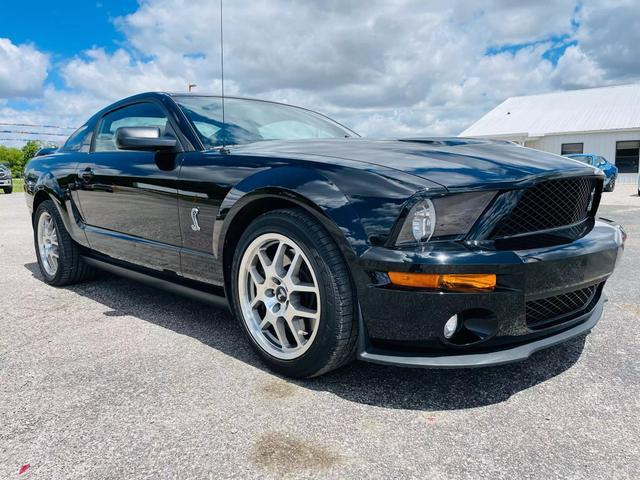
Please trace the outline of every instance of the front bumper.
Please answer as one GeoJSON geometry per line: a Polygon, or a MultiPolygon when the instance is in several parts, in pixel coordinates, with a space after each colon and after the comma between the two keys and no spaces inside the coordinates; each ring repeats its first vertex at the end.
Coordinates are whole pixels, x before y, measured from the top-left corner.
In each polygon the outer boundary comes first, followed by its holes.
{"type": "Polygon", "coordinates": [[[611,275],[624,247],[624,232],[617,224],[598,220],[587,235],[569,244],[519,251],[507,251],[476,249],[471,246],[455,245],[412,251],[373,247],[361,257],[361,266],[370,281],[358,289],[361,313],[361,333],[358,355],[361,360],[386,364],[440,368],[474,367],[503,364],[526,359],[534,352],[590,331],[602,315],[604,300],[602,289],[605,281],[611,275]],[[391,285],[385,273],[390,271],[407,271],[419,273],[495,273],[499,282],[495,291],[468,293],[403,289],[391,285]],[[582,308],[540,326],[532,323],[526,307],[549,298],[560,298],[573,292],[590,288],[595,292],[589,303],[582,308]],[[484,338],[463,344],[453,344],[442,336],[443,328],[448,319],[464,312],[478,312],[491,318],[491,333],[484,338]]]}
{"type": "Polygon", "coordinates": [[[12,184],[12,180],[10,179],[0,179],[0,187],[10,187],[12,184]]]}
{"type": "Polygon", "coordinates": [[[573,338],[589,332],[596,324],[602,315],[605,299],[602,295],[593,311],[581,316],[577,325],[554,335],[535,340],[525,344],[492,352],[444,355],[440,356],[417,356],[402,354],[368,352],[365,345],[361,345],[358,358],[364,361],[381,364],[420,368],[474,368],[486,366],[495,366],[525,360],[535,352],[564,342],[573,338]]]}

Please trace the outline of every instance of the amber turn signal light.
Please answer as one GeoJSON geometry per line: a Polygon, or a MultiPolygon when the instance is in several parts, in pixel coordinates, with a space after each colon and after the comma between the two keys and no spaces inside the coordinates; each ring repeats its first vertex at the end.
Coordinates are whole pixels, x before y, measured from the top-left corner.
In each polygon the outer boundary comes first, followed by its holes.
{"type": "Polygon", "coordinates": [[[435,289],[442,289],[458,291],[490,291],[495,289],[496,283],[496,274],[430,274],[399,272],[389,272],[388,274],[391,281],[394,285],[409,287],[435,289]]]}

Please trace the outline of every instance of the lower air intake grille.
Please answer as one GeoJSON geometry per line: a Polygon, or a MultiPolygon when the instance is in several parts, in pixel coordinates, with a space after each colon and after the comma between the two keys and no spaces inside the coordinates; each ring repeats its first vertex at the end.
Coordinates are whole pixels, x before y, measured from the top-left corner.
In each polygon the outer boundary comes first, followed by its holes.
{"type": "Polygon", "coordinates": [[[577,224],[589,217],[592,200],[597,193],[597,184],[598,180],[592,177],[578,177],[574,178],[552,180],[540,183],[526,190],[511,213],[506,216],[492,234],[492,238],[501,238],[577,224]]]}
{"type": "Polygon", "coordinates": [[[588,287],[559,295],[526,302],[526,318],[527,326],[534,329],[538,328],[547,327],[561,323],[569,319],[568,317],[585,312],[593,308],[599,297],[600,290],[600,285],[593,285],[588,287]]]}

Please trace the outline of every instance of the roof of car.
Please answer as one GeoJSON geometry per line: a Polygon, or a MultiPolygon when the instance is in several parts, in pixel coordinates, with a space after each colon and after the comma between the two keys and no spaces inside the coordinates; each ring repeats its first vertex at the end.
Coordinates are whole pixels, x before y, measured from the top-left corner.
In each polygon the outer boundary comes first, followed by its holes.
{"type": "MultiPolygon", "coordinates": [[[[155,98],[161,100],[162,98],[183,96],[221,98],[223,96],[211,94],[191,92],[177,92],[155,91],[148,91],[132,95],[128,97],[119,100],[105,107],[93,115],[86,123],[91,122],[100,117],[109,111],[135,101],[142,101],[149,98],[155,98]]],[[[291,107],[310,112],[325,118],[357,136],[360,136],[350,128],[335,120],[319,112],[307,108],[275,101],[235,96],[226,96],[225,94],[224,99],[236,99],[263,102],[291,107]]]]}
{"type": "MultiPolygon", "coordinates": [[[[160,97],[164,96],[175,97],[199,97],[222,98],[222,95],[204,93],[190,92],[178,92],[156,91],[148,91],[135,94],[117,101],[102,109],[98,114],[117,106],[147,97],[160,97]]],[[[255,101],[269,103],[302,109],[327,118],[334,122],[337,122],[323,114],[307,108],[299,106],[271,100],[236,96],[229,96],[225,95],[224,99],[233,99],[255,101]]]]}
{"type": "MultiPolygon", "coordinates": [[[[233,96],[225,95],[223,99],[230,99],[254,101],[269,103],[280,105],[288,106],[310,111],[314,113],[320,113],[305,107],[277,101],[257,98],[237,96],[233,96]]],[[[163,94],[168,95],[172,97],[198,97],[223,98],[222,95],[216,94],[207,93],[189,92],[165,92],[160,91],[156,92],[147,92],[152,93],[163,94]]]]}

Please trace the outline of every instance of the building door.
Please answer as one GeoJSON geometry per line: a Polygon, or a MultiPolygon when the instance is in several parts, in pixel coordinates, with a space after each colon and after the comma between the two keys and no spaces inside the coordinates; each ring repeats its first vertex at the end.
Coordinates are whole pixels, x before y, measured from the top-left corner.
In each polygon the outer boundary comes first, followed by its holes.
{"type": "Polygon", "coordinates": [[[615,163],[619,170],[619,173],[639,173],[640,153],[640,140],[638,141],[620,141],[616,142],[616,154],[615,163]]]}

